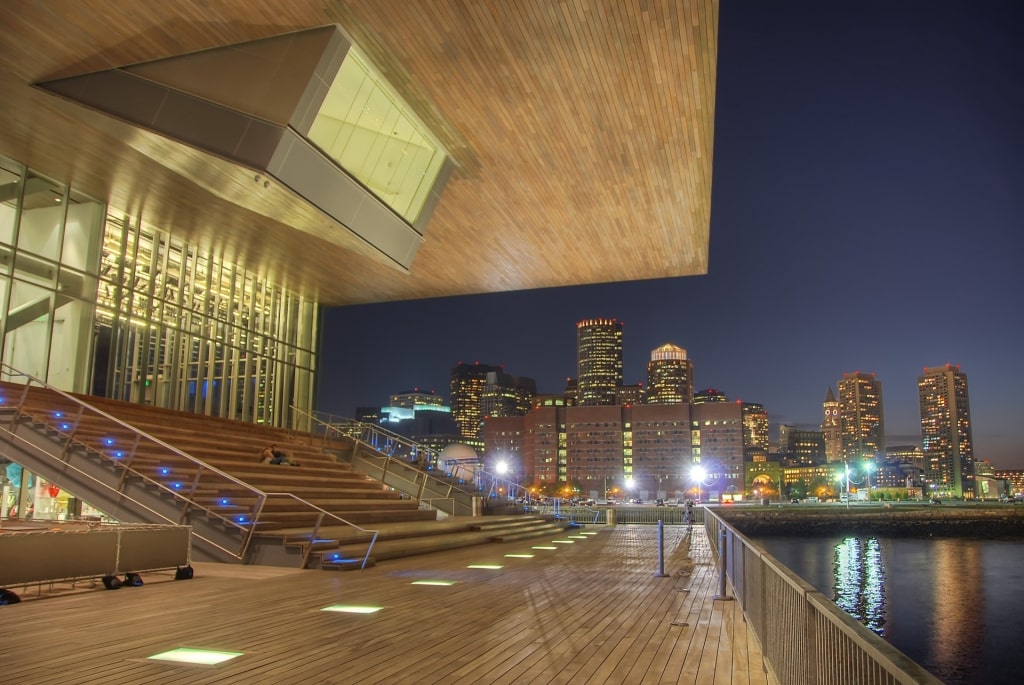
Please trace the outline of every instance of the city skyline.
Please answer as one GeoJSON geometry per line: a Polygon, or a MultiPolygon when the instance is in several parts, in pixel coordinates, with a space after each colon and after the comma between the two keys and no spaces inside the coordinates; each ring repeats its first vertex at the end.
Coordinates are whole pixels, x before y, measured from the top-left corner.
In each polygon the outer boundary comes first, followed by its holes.
{"type": "Polygon", "coordinates": [[[541,393],[561,392],[576,368],[575,323],[594,317],[623,321],[624,383],[643,381],[650,351],[668,342],[686,349],[694,367],[694,389],[717,387],[732,399],[764,404],[775,434],[780,423],[814,428],[822,422],[822,399],[847,372],[875,373],[883,388],[887,444],[921,443],[917,379],[925,367],[957,364],[970,378],[975,457],[1003,468],[1024,468],[1024,439],[1017,427],[1021,398],[1012,374],[1024,328],[1017,300],[1024,290],[1017,233],[1024,220],[1018,189],[1024,186],[1024,137],[1019,128],[1024,57],[1015,46],[1024,8],[1012,3],[935,2],[925,12],[909,3],[866,2],[852,6],[788,1],[784,7],[730,3],[721,5],[709,271],[703,276],[340,308],[326,312],[318,407],[342,414],[413,386],[445,393],[449,370],[460,361],[503,365],[508,373],[535,378],[541,393]]]}

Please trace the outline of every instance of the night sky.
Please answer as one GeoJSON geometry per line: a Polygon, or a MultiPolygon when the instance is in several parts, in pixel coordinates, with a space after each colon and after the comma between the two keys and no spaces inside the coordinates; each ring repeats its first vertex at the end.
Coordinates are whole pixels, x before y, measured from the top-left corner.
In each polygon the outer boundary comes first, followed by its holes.
{"type": "Polygon", "coordinates": [[[1018,0],[851,2],[722,0],[720,12],[714,170],[709,273],[702,276],[339,308],[325,312],[318,409],[350,417],[356,406],[385,405],[390,394],[415,388],[446,394],[450,369],[460,361],[503,365],[508,373],[535,378],[541,393],[562,392],[567,377],[575,375],[575,323],[586,318],[615,318],[624,322],[625,383],[643,382],[651,349],[668,342],[684,347],[695,364],[695,388],[717,387],[734,400],[761,402],[769,413],[773,441],[781,422],[817,428],[825,395],[847,371],[875,372],[881,381],[888,445],[921,442],[916,380],[923,367],[957,363],[968,376],[976,456],[1004,468],[1024,468],[1024,367],[1021,363],[1024,317],[1024,5],[1018,0]]]}

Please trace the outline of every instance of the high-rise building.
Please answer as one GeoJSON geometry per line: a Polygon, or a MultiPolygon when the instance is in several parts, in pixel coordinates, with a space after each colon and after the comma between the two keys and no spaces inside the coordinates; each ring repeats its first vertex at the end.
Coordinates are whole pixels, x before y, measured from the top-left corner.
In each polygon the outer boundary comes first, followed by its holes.
{"type": "Polygon", "coordinates": [[[414,389],[411,391],[405,391],[391,395],[390,400],[390,406],[411,409],[416,409],[422,407],[440,407],[445,406],[443,397],[437,394],[433,391],[425,392],[418,389],[414,389]]]}
{"type": "MultiPolygon", "coordinates": [[[[571,485],[584,494],[601,496],[614,488],[621,491],[631,486],[635,496],[645,497],[680,495],[692,485],[690,475],[690,405],[643,405],[635,406],[567,407],[543,406],[523,417],[486,418],[484,425],[484,441],[487,452],[497,451],[521,454],[521,470],[530,482],[553,489],[571,485]]],[[[716,479],[716,485],[723,487],[734,482],[716,479]]],[[[739,421],[735,425],[738,438],[739,421]]]]}
{"type": "Polygon", "coordinates": [[[839,394],[839,412],[842,454],[842,458],[850,463],[865,459],[873,459],[885,457],[885,438],[881,383],[874,375],[859,372],[845,373],[838,384],[839,394]]]}
{"type": "Polygon", "coordinates": [[[757,403],[737,402],[741,405],[743,424],[743,449],[745,461],[764,461],[767,457],[769,446],[769,426],[768,415],[762,404],[757,403]]]}
{"type": "Polygon", "coordinates": [[[726,499],[743,496],[745,483],[744,460],[744,430],[741,404],[719,401],[691,405],[691,453],[693,463],[699,463],[705,470],[708,481],[705,485],[705,493],[711,493],[710,498],[722,497],[726,499]]]}
{"type": "Polygon", "coordinates": [[[590,319],[577,323],[578,372],[577,376],[578,404],[583,406],[596,405],[615,405],[617,400],[617,390],[623,383],[623,324],[615,319],[590,319]]]}
{"type": "Polygon", "coordinates": [[[487,382],[488,373],[501,371],[501,367],[479,363],[467,364],[461,362],[450,371],[450,404],[452,416],[462,436],[467,439],[479,440],[480,436],[481,424],[483,415],[481,406],[482,398],[487,382]]]}
{"type": "Polygon", "coordinates": [[[691,403],[693,399],[693,363],[688,359],[686,349],[669,343],[652,350],[647,369],[647,381],[646,404],[668,404],[691,403]]]}
{"type": "Polygon", "coordinates": [[[830,463],[842,460],[843,456],[839,410],[840,406],[830,386],[823,404],[823,418],[821,426],[821,430],[824,436],[825,450],[825,460],[830,463]]]}
{"type": "Polygon", "coordinates": [[[616,400],[615,404],[633,406],[643,403],[645,392],[641,382],[636,384],[619,386],[616,391],[616,400]]]}
{"type": "Polygon", "coordinates": [[[824,431],[800,429],[794,426],[784,424],[779,426],[779,443],[778,447],[780,459],[785,467],[814,466],[826,463],[826,441],[824,431]]]}
{"type": "Polygon", "coordinates": [[[727,396],[720,390],[713,388],[707,388],[694,393],[692,403],[696,405],[710,403],[723,403],[728,402],[727,396]]]}
{"type": "Polygon", "coordinates": [[[495,417],[524,415],[532,409],[537,392],[535,380],[531,378],[514,376],[500,371],[487,372],[486,381],[481,397],[481,412],[484,417],[491,416],[495,417]]]}
{"type": "Polygon", "coordinates": [[[918,382],[925,480],[935,493],[946,496],[971,498],[975,497],[974,482],[975,478],[973,446],[967,380],[966,374],[960,370],[959,366],[947,364],[939,367],[925,368],[918,382]]]}
{"type": "Polygon", "coordinates": [[[895,445],[886,447],[886,460],[892,462],[903,464],[909,464],[923,471],[924,467],[924,456],[921,447],[917,445],[895,445]]]}

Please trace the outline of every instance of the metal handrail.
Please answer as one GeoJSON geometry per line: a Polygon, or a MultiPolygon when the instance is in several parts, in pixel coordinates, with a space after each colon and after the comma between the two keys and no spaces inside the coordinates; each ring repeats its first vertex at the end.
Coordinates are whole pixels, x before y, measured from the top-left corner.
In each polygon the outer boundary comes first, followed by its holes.
{"type": "MultiPolygon", "coordinates": [[[[314,414],[293,406],[292,409],[297,413],[305,415],[322,428],[326,439],[333,433],[341,437],[355,441],[357,449],[360,444],[365,445],[385,459],[383,470],[387,474],[392,460],[401,464],[404,469],[410,469],[423,479],[424,485],[427,480],[448,489],[449,493],[457,491],[468,497],[476,496],[471,491],[461,488],[429,471],[419,468],[421,463],[435,464],[439,462],[440,457],[437,451],[391,432],[376,425],[343,418],[333,423],[324,420],[319,412],[314,414]],[[424,460],[417,459],[417,464],[397,457],[379,448],[381,441],[377,437],[381,437],[397,445],[404,445],[417,455],[424,454],[428,455],[428,459],[424,460]]],[[[453,505],[451,515],[455,514],[455,499],[449,496],[441,498],[420,498],[420,492],[408,492],[406,493],[436,510],[435,501],[451,501],[453,505]]],[[[327,414],[328,419],[340,418],[327,414]]]]}
{"type": "Polygon", "coordinates": [[[323,427],[326,439],[333,432],[340,436],[357,440],[365,443],[386,456],[393,456],[400,446],[405,448],[409,454],[415,455],[416,462],[421,465],[429,466],[438,464],[441,460],[440,452],[377,425],[321,412],[311,412],[292,406],[293,412],[310,418],[313,424],[323,427]]]}
{"type": "MultiPolygon", "coordinates": [[[[770,675],[782,685],[809,685],[819,682],[855,682],[865,685],[942,685],[940,680],[883,639],[848,615],[821,593],[739,532],[709,506],[705,511],[705,525],[707,536],[724,572],[719,579],[722,588],[726,577],[730,580],[735,598],[742,607],[745,620],[760,642],[763,658],[770,675]]],[[[721,591],[720,599],[727,599],[721,591]]]]}
{"type": "MultiPolygon", "coordinates": [[[[208,464],[130,424],[32,375],[18,370],[4,362],[0,362],[0,372],[8,378],[21,377],[27,380],[21,400],[16,408],[15,419],[24,413],[24,405],[28,398],[29,389],[33,383],[52,392],[77,405],[83,410],[88,410],[186,460],[198,469],[192,490],[193,496],[199,479],[199,473],[204,470],[242,488],[256,497],[256,508],[251,520],[244,525],[237,521],[197,502],[179,490],[172,488],[132,468],[130,464],[97,450],[74,437],[83,412],[81,410],[73,431],[57,431],[70,442],[97,452],[111,462],[163,491],[171,494],[175,500],[184,503],[184,511],[194,507],[240,531],[243,535],[241,547],[238,552],[233,552],[199,534],[193,533],[198,538],[237,559],[243,560],[251,545],[267,498],[271,493],[267,493],[222,470],[208,464]]],[[[291,493],[272,493],[276,495],[287,495],[304,506],[320,512],[319,523],[325,515],[362,532],[373,533],[372,540],[363,561],[364,569],[379,531],[362,528],[291,493]]],[[[118,490],[120,496],[127,498],[135,505],[165,520],[169,519],[118,490]]],[[[24,439],[14,434],[13,429],[16,423],[12,423],[11,437],[27,443],[24,439]]],[[[78,469],[74,469],[77,473],[94,481],[100,482],[78,469]]],[[[60,458],[50,454],[46,455],[50,457],[60,458]]]]}

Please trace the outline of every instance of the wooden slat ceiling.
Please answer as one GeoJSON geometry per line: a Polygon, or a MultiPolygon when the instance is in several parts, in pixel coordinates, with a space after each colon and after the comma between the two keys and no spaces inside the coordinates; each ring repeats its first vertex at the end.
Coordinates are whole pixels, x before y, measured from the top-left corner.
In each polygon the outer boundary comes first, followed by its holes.
{"type": "Polygon", "coordinates": [[[176,0],[17,0],[0,4],[0,152],[179,236],[202,244],[328,306],[699,274],[707,270],[718,13],[718,0],[176,0]],[[254,184],[253,173],[181,144],[142,131],[33,88],[31,84],[331,23],[342,25],[451,152],[457,166],[408,275],[324,237],[341,229],[286,190],[254,184]]]}

